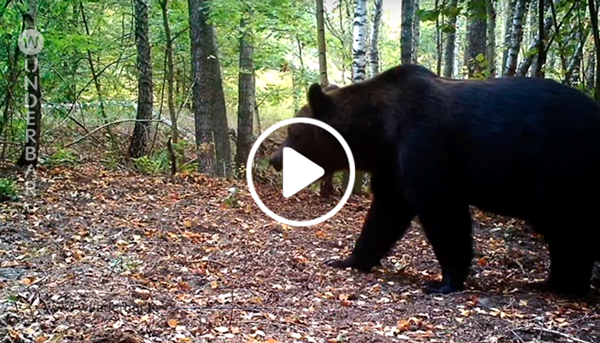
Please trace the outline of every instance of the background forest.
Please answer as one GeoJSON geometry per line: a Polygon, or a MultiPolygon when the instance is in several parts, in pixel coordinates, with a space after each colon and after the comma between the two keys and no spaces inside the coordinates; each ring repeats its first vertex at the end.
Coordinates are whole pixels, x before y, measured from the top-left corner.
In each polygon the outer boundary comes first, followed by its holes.
{"type": "MultiPolygon", "coordinates": [[[[257,135],[275,122],[292,116],[304,104],[306,88],[313,82],[342,85],[362,80],[400,63],[419,63],[447,78],[486,78],[523,76],[552,78],[577,88],[593,97],[600,98],[598,12],[597,0],[416,0],[330,1],[280,0],[260,1],[226,0],[87,1],[5,0],[0,9],[0,160],[23,164],[24,133],[28,126],[24,84],[26,56],[18,50],[17,39],[25,27],[37,27],[44,37],[44,48],[37,58],[42,101],[34,124],[42,128],[36,131],[42,163],[74,162],[92,158],[109,166],[130,165],[143,172],[163,173],[171,170],[171,160],[176,159],[180,168],[200,171],[215,175],[237,175],[257,135]],[[173,142],[172,155],[166,144],[169,139],[173,142]]],[[[362,183],[359,176],[354,191],[360,192],[362,183]]]]}
{"type": "MultiPolygon", "coordinates": [[[[472,270],[465,291],[450,295],[422,293],[422,283],[441,279],[441,270],[432,249],[417,220],[371,274],[326,267],[324,261],[349,255],[371,206],[368,175],[357,175],[353,195],[335,216],[315,226],[293,227],[274,221],[259,209],[247,189],[244,166],[255,139],[271,125],[293,116],[306,103],[306,91],[312,83],[344,85],[359,82],[401,63],[420,63],[441,76],[460,79],[512,77],[548,77],[575,88],[600,102],[600,41],[597,0],[100,0],[0,0],[0,342],[91,342],[96,343],[205,342],[275,343],[280,342],[386,342],[585,343],[600,342],[600,303],[583,299],[567,299],[531,286],[549,277],[550,258],[542,236],[529,231],[525,222],[472,208],[474,251],[472,270]],[[40,31],[45,42],[39,55],[27,55],[21,51],[23,29],[40,31]]],[[[328,212],[348,179],[344,173],[329,176],[286,201],[281,201],[280,174],[267,167],[266,158],[283,137],[275,132],[259,150],[253,173],[256,187],[275,203],[277,214],[309,217],[328,212]]],[[[596,299],[600,288],[600,267],[597,263],[591,286],[596,299]]]]}

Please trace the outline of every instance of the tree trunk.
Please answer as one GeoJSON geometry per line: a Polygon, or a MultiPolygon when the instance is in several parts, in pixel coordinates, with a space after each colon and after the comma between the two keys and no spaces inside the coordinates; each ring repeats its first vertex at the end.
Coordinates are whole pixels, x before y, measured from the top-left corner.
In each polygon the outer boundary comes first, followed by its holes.
{"type": "Polygon", "coordinates": [[[550,7],[550,1],[547,1],[546,5],[546,17],[542,16],[544,20],[542,29],[535,38],[528,50],[528,52],[520,63],[517,69],[516,76],[526,76],[533,62],[534,67],[534,75],[537,75],[537,69],[539,68],[541,72],[541,66],[538,66],[538,62],[534,63],[534,59],[536,55],[538,56],[541,50],[544,57],[543,55],[542,59],[544,60],[541,64],[545,64],[545,55],[543,44],[544,42],[540,43],[540,37],[545,37],[549,31],[553,23],[550,7]],[[531,53],[534,49],[538,51],[535,55],[531,53]],[[540,50],[540,46],[543,49],[540,50]]]}
{"type": "Polygon", "coordinates": [[[481,78],[484,70],[483,62],[485,61],[486,49],[486,36],[487,32],[486,13],[486,5],[485,0],[469,0],[469,4],[470,12],[468,18],[468,42],[464,57],[464,63],[468,69],[468,78],[481,78]]]}
{"type": "MultiPolygon", "coordinates": [[[[538,0],[538,35],[537,50],[538,52],[536,62],[534,66],[533,72],[535,77],[543,78],[545,73],[543,72],[543,68],[546,62],[546,49],[544,43],[545,40],[550,27],[546,28],[546,21],[544,17],[544,13],[549,9],[551,0],[538,0]]],[[[547,16],[552,18],[551,13],[547,16]]]]}
{"type": "Polygon", "coordinates": [[[239,81],[238,84],[238,97],[239,101],[238,108],[237,138],[236,149],[236,163],[238,167],[245,166],[253,141],[253,124],[255,101],[255,88],[254,65],[253,59],[254,49],[251,39],[252,39],[248,25],[248,19],[243,15],[240,24],[241,33],[240,40],[239,81]]]}
{"type": "Polygon", "coordinates": [[[574,74],[576,70],[580,64],[583,57],[583,48],[587,39],[587,35],[582,37],[583,32],[578,32],[576,36],[578,41],[579,41],[575,50],[575,54],[571,58],[568,64],[567,70],[563,78],[562,82],[570,86],[574,80],[574,74]]]}
{"type": "Polygon", "coordinates": [[[370,36],[369,60],[370,72],[372,77],[379,73],[379,55],[378,42],[380,25],[382,13],[382,4],[383,0],[374,0],[374,10],[371,29],[370,36]]]}
{"type": "Polygon", "coordinates": [[[209,102],[210,114],[210,125],[212,136],[215,146],[216,158],[214,170],[217,176],[227,176],[231,175],[232,167],[231,149],[227,119],[226,106],[223,88],[219,57],[216,39],[215,29],[208,21],[210,12],[208,7],[209,1],[199,0],[200,4],[205,9],[200,11],[201,38],[199,42],[203,55],[200,61],[203,66],[200,71],[203,85],[206,85],[206,91],[201,93],[209,102]]]}
{"type": "Polygon", "coordinates": [[[595,72],[595,54],[594,49],[590,49],[593,51],[590,51],[588,57],[589,55],[587,66],[585,72],[586,91],[592,93],[593,93],[594,86],[595,72]]]}
{"type": "Polygon", "coordinates": [[[515,76],[517,65],[518,55],[521,44],[523,37],[523,21],[526,15],[527,10],[528,0],[517,0],[516,5],[516,9],[514,13],[512,24],[511,33],[511,43],[510,47],[508,51],[508,57],[506,63],[506,71],[504,75],[510,77],[515,76]]]}
{"type": "Polygon", "coordinates": [[[504,28],[503,54],[502,58],[501,75],[506,75],[507,71],[506,69],[509,52],[511,42],[512,32],[512,25],[516,3],[517,0],[505,0],[505,12],[506,18],[504,28]]]}
{"type": "MultiPolygon", "coordinates": [[[[353,45],[352,49],[353,53],[353,83],[363,82],[366,78],[366,50],[367,9],[366,0],[355,0],[354,24],[353,35],[353,45]]],[[[362,193],[362,187],[363,173],[357,171],[355,174],[355,181],[352,188],[353,193],[358,194],[362,193]]]]}
{"type": "Polygon", "coordinates": [[[355,0],[354,30],[353,31],[353,81],[354,83],[362,81],[366,79],[366,51],[365,47],[366,43],[366,18],[367,14],[366,5],[366,0],[355,0]]]}
{"type": "MultiPolygon", "coordinates": [[[[36,167],[38,161],[40,140],[41,136],[41,84],[37,54],[28,54],[26,58],[26,78],[27,96],[26,104],[28,109],[27,116],[27,122],[24,148],[16,164],[21,167],[29,166],[36,167]]],[[[37,7],[37,0],[29,0],[29,7],[27,12],[23,14],[24,29],[36,29],[37,7]]]]}
{"type": "Polygon", "coordinates": [[[324,20],[324,13],[323,0],[317,0],[317,10],[316,14],[317,26],[318,57],[319,65],[319,75],[320,83],[324,88],[329,84],[328,79],[327,70],[326,47],[325,35],[324,20]]]}
{"type": "Polygon", "coordinates": [[[401,34],[401,64],[407,64],[411,63],[412,59],[413,46],[413,29],[414,7],[414,0],[407,0],[402,2],[401,9],[402,13],[401,34]]]}
{"type": "Polygon", "coordinates": [[[495,49],[496,41],[495,37],[496,19],[496,13],[493,0],[485,0],[486,5],[487,21],[487,51],[486,55],[487,65],[487,77],[491,79],[495,78],[496,72],[496,53],[495,49]]]}
{"type": "Polygon", "coordinates": [[[417,14],[420,5],[418,0],[414,0],[413,19],[412,25],[413,29],[412,49],[411,62],[416,64],[418,61],[418,50],[420,35],[420,18],[417,14]]]}
{"type": "Polygon", "coordinates": [[[209,101],[206,95],[210,91],[209,86],[206,81],[206,73],[203,73],[203,64],[207,58],[206,52],[204,51],[202,43],[204,26],[201,21],[206,20],[203,10],[205,0],[188,0],[191,50],[191,71],[193,79],[193,86],[192,90],[193,98],[193,107],[195,123],[195,134],[199,166],[199,172],[211,175],[215,175],[215,149],[214,138],[211,132],[211,110],[209,101]]]}
{"type": "Polygon", "coordinates": [[[591,20],[592,26],[592,30],[594,41],[595,48],[596,52],[595,61],[596,59],[596,65],[595,69],[596,71],[594,96],[597,102],[600,103],[600,40],[600,36],[598,18],[597,6],[595,0],[588,0],[588,3],[591,20]]]}
{"type": "Polygon", "coordinates": [[[178,134],[177,115],[174,102],[174,73],[173,50],[171,34],[168,16],[168,0],[163,0],[159,2],[162,11],[163,23],[166,39],[166,50],[165,52],[167,60],[167,71],[166,75],[167,81],[167,101],[170,119],[171,120],[173,143],[178,143],[178,134]]]}
{"type": "MultiPolygon", "coordinates": [[[[327,87],[329,84],[327,72],[326,46],[324,20],[324,11],[323,0],[317,0],[317,9],[316,13],[317,29],[318,56],[319,58],[319,76],[321,87],[327,87]]],[[[320,196],[324,198],[330,198],[333,194],[333,175],[326,175],[322,177],[320,185],[320,196]]]]}
{"type": "Polygon", "coordinates": [[[454,65],[454,61],[455,57],[454,55],[456,36],[457,8],[458,0],[451,0],[448,8],[450,15],[446,24],[450,31],[446,35],[446,41],[444,55],[444,63],[443,76],[449,78],[453,76],[454,65]]]}
{"type": "MultiPolygon", "coordinates": [[[[135,32],[137,51],[137,68],[139,73],[138,80],[138,102],[136,119],[141,120],[152,120],[153,95],[151,52],[148,33],[148,7],[147,0],[135,0],[135,32]]],[[[143,156],[146,152],[146,148],[151,126],[150,121],[136,121],[131,142],[129,149],[129,156],[135,158],[143,156]]]]}

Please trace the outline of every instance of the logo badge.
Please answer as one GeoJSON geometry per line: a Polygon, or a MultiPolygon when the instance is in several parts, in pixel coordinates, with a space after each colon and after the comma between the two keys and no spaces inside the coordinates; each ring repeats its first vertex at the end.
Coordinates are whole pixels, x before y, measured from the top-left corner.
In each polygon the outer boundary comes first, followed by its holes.
{"type": "Polygon", "coordinates": [[[19,37],[18,42],[19,49],[26,55],[35,55],[39,53],[42,49],[44,45],[44,39],[42,35],[38,30],[34,29],[28,29],[23,31],[19,37]]]}

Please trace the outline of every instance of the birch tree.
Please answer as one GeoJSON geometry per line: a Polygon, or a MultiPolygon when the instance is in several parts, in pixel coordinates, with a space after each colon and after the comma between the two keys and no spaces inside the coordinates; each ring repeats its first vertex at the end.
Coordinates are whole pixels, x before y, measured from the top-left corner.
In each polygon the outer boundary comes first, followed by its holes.
{"type": "Polygon", "coordinates": [[[382,4],[383,0],[374,0],[374,9],[373,18],[371,24],[370,36],[369,59],[370,72],[371,76],[376,76],[379,72],[379,55],[378,42],[380,26],[381,19],[382,13],[382,4]]]}
{"type": "Polygon", "coordinates": [[[504,74],[505,77],[515,76],[517,66],[519,50],[520,49],[523,37],[523,22],[527,14],[528,0],[516,0],[516,7],[512,21],[510,42],[504,74]]]}

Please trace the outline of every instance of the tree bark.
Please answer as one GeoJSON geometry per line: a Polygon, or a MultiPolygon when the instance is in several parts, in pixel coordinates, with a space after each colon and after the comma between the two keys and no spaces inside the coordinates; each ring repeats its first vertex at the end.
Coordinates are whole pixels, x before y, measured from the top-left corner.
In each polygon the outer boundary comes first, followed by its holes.
{"type": "MultiPolygon", "coordinates": [[[[366,0],[355,0],[354,24],[353,35],[353,83],[363,82],[366,78],[366,61],[367,11],[366,0]]],[[[362,193],[362,187],[363,173],[357,171],[355,174],[355,181],[352,188],[353,194],[358,194],[362,193]]]]}
{"type": "Polygon", "coordinates": [[[513,18],[511,32],[511,43],[510,47],[508,51],[508,57],[506,63],[506,71],[504,75],[510,77],[515,76],[517,66],[517,62],[518,56],[519,51],[523,37],[523,21],[526,15],[527,10],[528,0],[517,0],[516,5],[516,9],[513,18]]]}
{"type": "Polygon", "coordinates": [[[512,33],[512,25],[516,3],[517,0],[505,0],[505,12],[506,18],[504,28],[503,54],[502,58],[501,71],[501,75],[506,75],[507,71],[507,63],[511,41],[512,33]]]}
{"type": "Polygon", "coordinates": [[[189,20],[190,24],[191,70],[193,81],[192,91],[193,97],[193,107],[195,123],[195,134],[199,166],[199,172],[211,175],[215,175],[215,146],[211,128],[211,120],[210,116],[211,112],[210,104],[207,95],[209,91],[209,86],[205,80],[206,76],[202,69],[207,56],[202,44],[204,26],[201,22],[206,19],[203,9],[205,0],[188,0],[189,20]]]}
{"type": "MultiPolygon", "coordinates": [[[[137,68],[139,73],[138,80],[138,102],[136,119],[152,119],[153,97],[152,67],[151,58],[151,51],[148,33],[148,7],[147,0],[135,0],[135,32],[137,51],[137,68]]],[[[146,152],[146,148],[151,126],[150,122],[144,121],[136,121],[131,142],[129,149],[129,156],[135,158],[143,156],[146,152]]]]}
{"type": "Polygon", "coordinates": [[[593,36],[596,53],[595,60],[596,60],[596,64],[595,71],[596,69],[595,86],[594,97],[599,104],[600,102],[600,40],[600,34],[599,29],[597,5],[595,0],[588,0],[588,5],[591,19],[593,36]]]}
{"type": "Polygon", "coordinates": [[[484,70],[483,61],[485,60],[486,50],[486,36],[487,32],[486,13],[486,5],[485,0],[469,0],[470,12],[468,18],[468,32],[467,36],[468,42],[464,57],[465,61],[464,62],[468,69],[468,78],[481,78],[484,70]]]}
{"type": "Polygon", "coordinates": [[[374,10],[371,29],[370,36],[369,59],[370,72],[372,77],[379,73],[379,55],[378,42],[380,25],[382,13],[382,4],[383,0],[374,0],[374,10]]]}
{"type": "Polygon", "coordinates": [[[232,169],[231,147],[230,143],[226,109],[222,80],[219,55],[214,27],[208,21],[210,14],[210,1],[200,0],[196,0],[201,7],[198,11],[199,12],[200,38],[198,42],[201,53],[199,63],[202,67],[199,71],[203,91],[199,94],[208,100],[210,126],[212,138],[214,144],[216,155],[214,173],[218,176],[227,176],[231,175],[232,169]]]}
{"type": "Polygon", "coordinates": [[[253,58],[254,52],[254,47],[252,41],[252,37],[248,23],[247,13],[244,13],[240,23],[240,28],[241,34],[239,42],[240,46],[239,73],[238,92],[239,101],[238,108],[237,138],[236,147],[236,163],[238,167],[245,166],[253,141],[253,126],[254,110],[256,101],[255,96],[255,87],[254,64],[253,58]]]}
{"type": "Polygon", "coordinates": [[[455,57],[454,55],[456,36],[456,28],[457,16],[456,11],[458,3],[458,0],[451,0],[448,9],[451,14],[449,17],[446,25],[451,31],[446,34],[446,41],[444,55],[444,63],[443,76],[449,78],[453,76],[454,65],[454,61],[455,57]]]}
{"type": "Polygon", "coordinates": [[[366,16],[367,18],[366,0],[355,0],[354,26],[353,35],[353,82],[359,82],[366,79],[366,51],[365,47],[366,43],[366,16]]]}
{"type": "MultiPolygon", "coordinates": [[[[554,0],[538,0],[538,35],[537,50],[538,52],[537,57],[537,61],[533,70],[535,75],[533,76],[543,78],[544,76],[543,67],[546,62],[546,51],[544,43],[545,38],[548,31],[550,27],[546,28],[546,22],[544,17],[544,13],[546,12],[549,7],[550,1],[554,0]]],[[[551,15],[548,16],[551,17],[551,15]]]]}
{"type": "Polygon", "coordinates": [[[402,2],[401,9],[402,13],[401,34],[401,64],[407,64],[411,63],[412,59],[413,46],[413,29],[414,7],[414,0],[406,0],[402,2]]]}
{"type": "Polygon", "coordinates": [[[487,65],[487,77],[491,79],[495,78],[496,72],[496,53],[495,49],[496,41],[495,37],[496,23],[496,13],[493,0],[485,0],[486,5],[487,21],[487,51],[486,55],[487,65]]]}
{"type": "Polygon", "coordinates": [[[539,32],[530,46],[527,53],[522,60],[519,65],[517,69],[516,76],[526,76],[533,63],[534,65],[534,75],[537,75],[537,69],[539,68],[541,73],[541,67],[537,67],[539,63],[534,63],[535,56],[539,56],[541,50],[543,55],[543,59],[542,64],[546,63],[545,62],[545,51],[539,49],[541,48],[544,49],[542,41],[541,46],[539,40],[543,39],[549,31],[553,23],[553,19],[551,14],[550,5],[550,0],[545,4],[546,8],[546,16],[540,16],[544,18],[543,25],[541,33],[539,32]],[[534,49],[538,52],[535,54],[531,53],[534,49]]]}
{"type": "MultiPolygon", "coordinates": [[[[327,87],[329,84],[327,72],[326,44],[325,37],[324,11],[323,0],[317,0],[317,9],[316,13],[317,29],[317,39],[319,63],[319,76],[321,87],[327,87]]],[[[320,196],[324,198],[330,198],[333,194],[333,175],[326,175],[322,177],[320,185],[320,196]]]]}
{"type": "Polygon", "coordinates": [[[327,70],[326,47],[325,35],[324,18],[324,11],[323,0],[317,0],[317,10],[316,14],[317,28],[318,57],[319,63],[319,75],[320,83],[324,88],[329,84],[328,79],[327,70]]]}
{"type": "Polygon", "coordinates": [[[417,14],[420,5],[419,0],[413,0],[414,2],[412,29],[412,46],[411,63],[418,63],[418,50],[420,35],[420,18],[417,14]]]}
{"type": "Polygon", "coordinates": [[[167,81],[167,102],[172,128],[172,140],[175,145],[178,141],[178,134],[177,115],[174,102],[174,72],[173,49],[173,42],[171,34],[168,16],[168,0],[163,0],[159,2],[162,11],[163,23],[166,39],[166,50],[165,52],[167,60],[167,71],[166,75],[167,81]]]}

